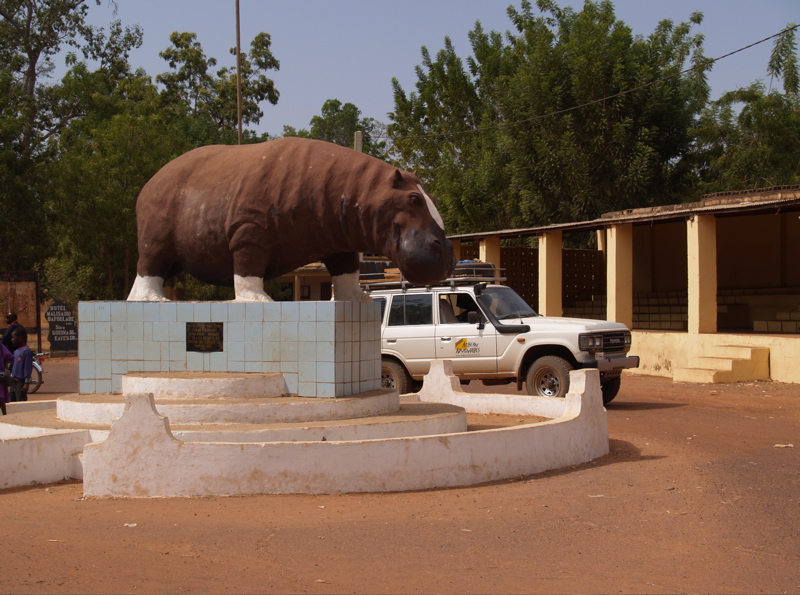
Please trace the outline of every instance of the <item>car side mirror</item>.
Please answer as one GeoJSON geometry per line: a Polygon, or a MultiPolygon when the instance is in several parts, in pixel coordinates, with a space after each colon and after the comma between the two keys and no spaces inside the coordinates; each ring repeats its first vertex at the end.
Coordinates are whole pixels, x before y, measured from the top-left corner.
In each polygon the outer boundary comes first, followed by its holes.
{"type": "Polygon", "coordinates": [[[484,328],[485,326],[483,319],[479,313],[475,311],[469,311],[467,315],[467,320],[469,324],[477,324],[477,328],[480,330],[484,328]]]}

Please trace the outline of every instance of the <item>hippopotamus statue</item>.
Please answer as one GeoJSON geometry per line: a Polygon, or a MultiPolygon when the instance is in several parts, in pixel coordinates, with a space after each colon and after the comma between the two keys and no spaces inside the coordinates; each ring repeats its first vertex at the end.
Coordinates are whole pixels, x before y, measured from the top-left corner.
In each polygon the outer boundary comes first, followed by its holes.
{"type": "Polygon", "coordinates": [[[299,138],[285,138],[264,143],[238,146],[206,146],[187,153],[164,166],[143,188],[137,201],[138,246],[139,256],[136,279],[128,299],[132,301],[163,300],[163,279],[182,268],[203,282],[234,287],[237,301],[272,301],[264,291],[263,281],[285,274],[311,262],[323,261],[332,277],[334,299],[356,301],[369,299],[359,287],[359,252],[381,253],[395,263],[408,281],[421,285],[432,284],[450,275],[456,263],[452,244],[445,236],[442,219],[416,176],[370,156],[331,143],[299,138]]]}

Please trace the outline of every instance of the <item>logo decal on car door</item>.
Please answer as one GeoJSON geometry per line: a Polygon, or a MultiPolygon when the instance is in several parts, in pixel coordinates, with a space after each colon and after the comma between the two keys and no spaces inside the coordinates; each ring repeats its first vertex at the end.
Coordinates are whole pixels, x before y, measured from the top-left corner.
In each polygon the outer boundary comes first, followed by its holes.
{"type": "Polygon", "coordinates": [[[456,355],[480,355],[480,346],[478,342],[470,342],[466,337],[460,339],[455,343],[455,347],[456,355]]]}

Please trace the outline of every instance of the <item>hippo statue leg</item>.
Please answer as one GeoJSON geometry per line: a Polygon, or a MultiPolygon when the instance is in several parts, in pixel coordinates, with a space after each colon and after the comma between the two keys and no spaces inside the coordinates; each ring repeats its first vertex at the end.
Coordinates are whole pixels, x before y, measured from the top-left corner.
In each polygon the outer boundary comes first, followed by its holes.
{"type": "Polygon", "coordinates": [[[368,302],[372,301],[371,297],[361,289],[359,282],[360,256],[357,252],[351,253],[338,253],[324,259],[323,262],[331,275],[333,291],[333,299],[337,301],[345,301],[368,302]]]}
{"type": "Polygon", "coordinates": [[[264,291],[263,284],[264,286],[263,278],[254,276],[243,277],[238,275],[234,275],[234,281],[235,301],[256,301],[273,302],[272,298],[264,291]]]}
{"type": "Polygon", "coordinates": [[[359,273],[350,273],[341,275],[332,276],[333,299],[337,301],[369,302],[373,300],[367,293],[362,290],[359,284],[359,273]]]}
{"type": "Polygon", "coordinates": [[[156,276],[145,276],[137,275],[130,293],[127,299],[129,301],[168,301],[163,292],[164,278],[156,276]]]}
{"type": "Polygon", "coordinates": [[[274,301],[264,292],[264,281],[263,277],[269,260],[269,254],[267,237],[268,233],[264,228],[251,223],[247,223],[240,226],[230,239],[230,248],[233,258],[233,276],[235,296],[235,301],[257,301],[270,302],[274,301]]]}

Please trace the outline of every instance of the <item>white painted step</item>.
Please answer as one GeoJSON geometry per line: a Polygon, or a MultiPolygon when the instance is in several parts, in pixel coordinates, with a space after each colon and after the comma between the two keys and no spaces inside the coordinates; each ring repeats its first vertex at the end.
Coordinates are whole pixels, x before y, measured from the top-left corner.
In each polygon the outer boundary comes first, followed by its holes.
{"type": "Polygon", "coordinates": [[[766,380],[770,378],[769,363],[769,348],[733,345],[722,345],[714,348],[714,354],[695,358],[692,366],[675,369],[672,380],[682,382],[711,383],[739,382],[757,380],[766,380]]]}

